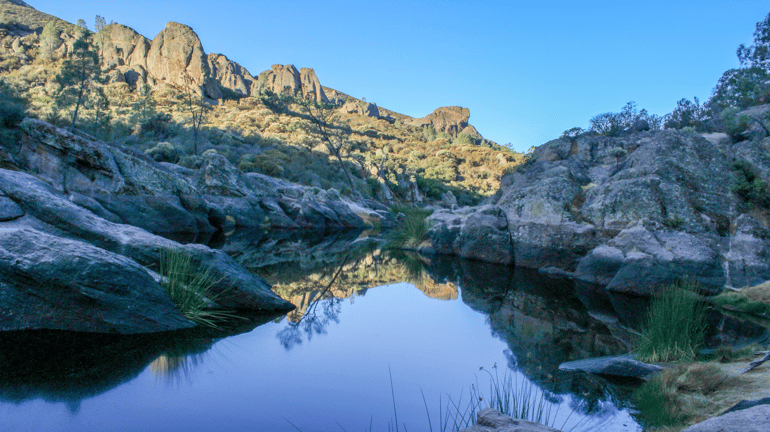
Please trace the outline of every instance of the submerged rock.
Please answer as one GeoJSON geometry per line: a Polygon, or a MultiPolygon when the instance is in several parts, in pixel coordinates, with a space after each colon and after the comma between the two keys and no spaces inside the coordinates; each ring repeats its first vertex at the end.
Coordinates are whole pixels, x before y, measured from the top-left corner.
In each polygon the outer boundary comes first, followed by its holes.
{"type": "Polygon", "coordinates": [[[514,419],[508,416],[502,414],[497,410],[490,408],[486,408],[479,411],[477,415],[477,423],[471,427],[463,430],[460,432],[561,432],[554,428],[537,423],[518,419],[514,419]]]}
{"type": "Polygon", "coordinates": [[[627,357],[619,356],[595,358],[567,362],[560,365],[559,369],[563,371],[580,371],[594,374],[618,377],[639,378],[644,378],[653,373],[663,370],[663,367],[638,361],[627,357]]]}

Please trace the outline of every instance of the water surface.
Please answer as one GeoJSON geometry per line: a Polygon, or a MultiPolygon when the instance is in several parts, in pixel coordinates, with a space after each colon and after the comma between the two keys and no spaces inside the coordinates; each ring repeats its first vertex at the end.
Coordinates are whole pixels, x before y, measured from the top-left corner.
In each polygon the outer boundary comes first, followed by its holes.
{"type": "Polygon", "coordinates": [[[559,362],[627,352],[638,299],[608,296],[591,288],[513,268],[460,260],[423,258],[379,251],[373,243],[357,241],[355,236],[296,238],[248,234],[229,238],[218,245],[248,268],[269,280],[279,294],[299,307],[287,316],[261,317],[228,331],[193,331],[138,337],[87,336],[60,332],[19,332],[0,335],[0,431],[206,431],[224,428],[231,431],[330,431],[393,430],[396,416],[401,431],[439,430],[440,417],[454,404],[464,411],[470,400],[471,386],[488,396],[489,372],[531,385],[533,395],[545,392],[554,426],[568,430],[640,431],[631,413],[629,393],[634,387],[611,384],[595,377],[558,372],[559,362]]]}

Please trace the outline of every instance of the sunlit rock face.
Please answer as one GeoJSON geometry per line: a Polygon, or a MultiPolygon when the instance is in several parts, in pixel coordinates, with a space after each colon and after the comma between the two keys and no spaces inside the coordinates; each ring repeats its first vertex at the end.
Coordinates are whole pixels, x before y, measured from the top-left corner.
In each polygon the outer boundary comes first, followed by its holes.
{"type": "Polygon", "coordinates": [[[188,26],[179,23],[169,22],[164,30],[159,33],[153,40],[147,55],[147,70],[158,80],[179,87],[195,90],[199,94],[214,99],[221,99],[221,92],[212,78],[207,58],[197,34],[188,26]]]}
{"type": "Polygon", "coordinates": [[[312,68],[302,68],[299,70],[293,65],[285,65],[275,64],[268,70],[260,73],[252,89],[252,93],[262,93],[266,91],[270,91],[277,94],[285,94],[291,96],[298,96],[318,102],[329,102],[317,76],[312,68]]]}

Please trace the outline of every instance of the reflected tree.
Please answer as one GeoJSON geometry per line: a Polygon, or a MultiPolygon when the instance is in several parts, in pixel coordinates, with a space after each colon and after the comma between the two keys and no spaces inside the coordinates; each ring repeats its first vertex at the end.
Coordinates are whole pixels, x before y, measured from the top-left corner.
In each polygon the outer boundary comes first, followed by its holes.
{"type": "Polygon", "coordinates": [[[289,350],[302,343],[302,334],[309,340],[316,334],[325,334],[327,326],[332,322],[339,323],[339,315],[341,308],[342,299],[336,298],[324,299],[334,285],[350,257],[346,257],[336,270],[330,281],[318,294],[305,311],[303,315],[295,322],[289,322],[285,328],[278,332],[277,337],[285,349],[289,350]]]}

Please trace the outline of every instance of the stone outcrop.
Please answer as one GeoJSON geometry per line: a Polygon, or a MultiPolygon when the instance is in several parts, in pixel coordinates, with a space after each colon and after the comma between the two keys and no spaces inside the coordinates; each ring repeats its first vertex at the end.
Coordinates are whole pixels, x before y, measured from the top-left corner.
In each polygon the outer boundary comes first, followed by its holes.
{"type": "Polygon", "coordinates": [[[196,91],[199,95],[214,99],[221,99],[222,95],[214,80],[212,79],[207,57],[204,51],[200,40],[195,32],[188,26],[170,21],[164,30],[159,33],[153,40],[147,54],[147,71],[160,83],[167,83],[178,87],[187,88],[196,91]]]}
{"type": "Polygon", "coordinates": [[[456,255],[461,257],[481,260],[489,262],[507,264],[513,260],[513,251],[508,230],[508,225],[504,212],[499,208],[492,205],[477,209],[463,208],[453,212],[445,210],[437,210],[428,218],[428,222],[432,227],[427,235],[431,240],[431,246],[421,250],[425,253],[436,253],[448,255],[456,255]]]}
{"type": "MultiPolygon", "coordinates": [[[[153,233],[209,233],[241,227],[326,230],[365,227],[357,213],[367,209],[359,203],[352,207],[335,191],[305,187],[253,173],[246,176],[213,150],[201,156],[201,169],[193,170],[166,163],[157,163],[145,155],[83,138],[39,120],[27,119],[22,122],[23,140],[1,150],[5,166],[15,170],[0,169],[0,330],[48,329],[130,334],[174,330],[193,325],[179,314],[163,291],[155,274],[162,249],[180,249],[189,254],[197,267],[209,268],[216,283],[214,306],[247,311],[285,311],[294,307],[273,293],[268,285],[221,251],[195,244],[183,245],[153,233]]],[[[366,214],[368,218],[380,217],[377,209],[366,214]]]]}
{"type": "Polygon", "coordinates": [[[252,93],[261,93],[265,91],[270,91],[277,94],[283,94],[301,97],[319,102],[329,102],[321,85],[313,69],[309,68],[303,68],[299,70],[293,65],[284,65],[274,64],[272,68],[259,74],[255,84],[252,88],[252,93]]]}
{"type": "Polygon", "coordinates": [[[768,181],[770,165],[761,155],[770,147],[770,138],[732,143],[677,131],[638,132],[615,138],[585,134],[573,140],[558,139],[538,147],[527,164],[503,178],[499,197],[494,203],[505,215],[510,241],[506,244],[504,235],[490,236],[488,227],[456,229],[458,218],[475,213],[488,214],[488,207],[462,210],[455,218],[437,215],[429,236],[436,252],[516,265],[571,276],[579,280],[605,286],[614,291],[648,295],[662,285],[687,277],[711,287],[754,285],[770,278],[770,230],[764,210],[744,201],[733,190],[739,179],[732,160],[744,160],[761,180],[768,181]],[[467,243],[471,239],[487,241],[495,237],[500,244],[490,252],[480,253],[446,245],[467,243]]]}
{"type": "Polygon", "coordinates": [[[753,432],[764,432],[770,429],[770,405],[760,405],[755,407],[733,412],[717,417],[710,419],[686,428],[683,432],[723,432],[730,431],[753,432]]]}
{"type": "Polygon", "coordinates": [[[357,114],[370,117],[379,118],[379,111],[377,105],[366,102],[355,100],[351,100],[343,105],[340,109],[342,112],[350,114],[357,114]]]}
{"type": "Polygon", "coordinates": [[[461,133],[469,133],[476,130],[475,128],[466,130],[469,126],[468,122],[470,115],[470,109],[457,106],[451,106],[449,107],[441,107],[437,109],[432,113],[425,117],[418,119],[412,119],[407,122],[408,124],[419,127],[426,126],[433,126],[437,132],[444,132],[454,137],[461,133]]]}
{"type": "Polygon", "coordinates": [[[89,332],[131,333],[174,330],[195,326],[192,322],[186,320],[148,271],[131,259],[91,245],[85,242],[59,237],[30,228],[0,228],[0,330],[39,329],[54,329],[89,332]]]}
{"type": "Polygon", "coordinates": [[[513,418],[502,414],[497,410],[490,408],[486,408],[478,411],[476,424],[459,432],[559,432],[559,430],[554,428],[537,423],[513,418]]]}
{"type": "Polygon", "coordinates": [[[140,227],[154,233],[201,233],[238,227],[324,230],[346,228],[364,228],[364,222],[342,199],[337,192],[305,187],[253,173],[245,175],[216,152],[208,152],[202,156],[201,169],[187,170],[172,164],[154,162],[144,155],[127,152],[100,142],[90,141],[38,120],[27,119],[22,124],[25,135],[14,159],[19,168],[35,174],[69,197],[71,201],[106,219],[140,227]]]}
{"type": "Polygon", "coordinates": [[[244,67],[237,63],[230,60],[225,56],[221,54],[209,54],[207,58],[212,78],[219,82],[221,86],[228,89],[241,96],[247,96],[251,95],[251,89],[256,80],[244,67]]]}

